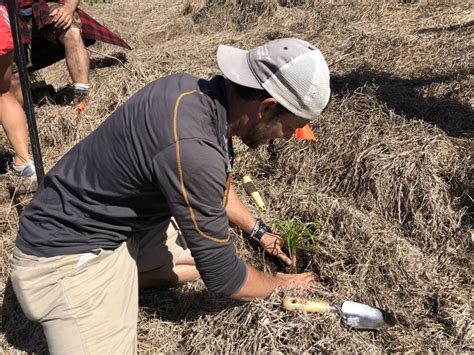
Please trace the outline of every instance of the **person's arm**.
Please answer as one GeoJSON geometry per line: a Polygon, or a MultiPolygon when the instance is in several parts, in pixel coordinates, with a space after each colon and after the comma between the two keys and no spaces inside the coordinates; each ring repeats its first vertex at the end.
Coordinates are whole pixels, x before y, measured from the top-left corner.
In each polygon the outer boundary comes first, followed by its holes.
{"type": "Polygon", "coordinates": [[[197,139],[186,139],[178,142],[179,146],[175,145],[169,146],[157,154],[153,160],[154,170],[156,174],[155,181],[166,198],[171,213],[175,218],[190,250],[203,281],[210,290],[224,296],[244,300],[269,296],[275,288],[287,287],[308,287],[313,279],[312,274],[289,275],[279,274],[274,276],[257,271],[240,260],[237,255],[234,245],[229,235],[227,213],[222,204],[225,188],[225,165],[219,151],[209,142],[197,139]]]}
{"type": "MultiPolygon", "coordinates": [[[[256,222],[256,220],[242,202],[231,185],[228,197],[228,200],[226,208],[226,212],[230,221],[238,226],[247,233],[250,234],[256,222]]],[[[260,240],[261,245],[268,254],[279,257],[282,261],[288,265],[291,265],[291,260],[281,249],[284,244],[284,242],[280,236],[269,232],[264,234],[260,240]]]]}
{"type": "Polygon", "coordinates": [[[244,283],[238,292],[231,296],[231,298],[243,301],[249,301],[256,298],[264,298],[270,295],[276,288],[297,288],[306,289],[310,287],[315,283],[314,274],[309,272],[300,274],[288,274],[278,273],[274,276],[259,271],[248,265],[247,266],[247,277],[244,283]]]}
{"type": "Polygon", "coordinates": [[[188,138],[168,146],[157,154],[153,159],[155,182],[166,199],[171,215],[175,218],[180,230],[193,257],[201,277],[208,289],[226,297],[233,295],[241,288],[247,277],[247,269],[244,263],[238,257],[230,235],[228,218],[222,202],[224,198],[226,177],[225,168],[225,162],[218,146],[206,140],[198,138],[188,138]]]}
{"type": "Polygon", "coordinates": [[[50,16],[52,21],[56,27],[66,30],[72,25],[73,15],[77,8],[79,4],[80,0],[64,0],[63,6],[57,8],[50,12],[49,16],[50,16]]]}

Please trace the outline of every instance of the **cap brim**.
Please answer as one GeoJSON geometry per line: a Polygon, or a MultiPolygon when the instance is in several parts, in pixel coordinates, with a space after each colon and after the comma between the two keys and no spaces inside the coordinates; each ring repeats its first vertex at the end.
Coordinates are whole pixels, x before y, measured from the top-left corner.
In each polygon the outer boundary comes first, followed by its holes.
{"type": "Polygon", "coordinates": [[[231,81],[243,86],[258,89],[263,89],[263,88],[253,74],[249,66],[247,59],[247,55],[248,51],[237,48],[224,45],[219,45],[217,52],[217,62],[220,69],[225,76],[231,81]]]}

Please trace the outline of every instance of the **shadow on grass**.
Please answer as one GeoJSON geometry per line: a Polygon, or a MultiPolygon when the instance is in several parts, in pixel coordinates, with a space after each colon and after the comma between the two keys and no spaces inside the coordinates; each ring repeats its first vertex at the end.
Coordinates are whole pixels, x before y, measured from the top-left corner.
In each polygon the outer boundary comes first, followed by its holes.
{"type": "Polygon", "coordinates": [[[0,332],[4,333],[5,337],[10,345],[14,347],[18,350],[24,351],[30,354],[48,354],[47,343],[42,329],[40,325],[29,320],[25,316],[15,296],[10,279],[8,279],[3,297],[2,316],[0,332]]]}
{"type": "Polygon", "coordinates": [[[3,147],[0,147],[0,174],[4,174],[7,173],[9,165],[11,165],[13,162],[14,155],[13,151],[10,150],[3,147]]]}
{"type": "Polygon", "coordinates": [[[196,292],[192,291],[185,291],[179,288],[163,289],[158,288],[154,289],[140,290],[139,297],[140,310],[149,316],[156,317],[164,321],[176,322],[187,321],[193,321],[198,319],[205,314],[211,314],[218,313],[224,310],[242,305],[242,302],[217,296],[205,290],[196,292]]]}
{"type": "Polygon", "coordinates": [[[469,21],[465,23],[446,26],[436,27],[427,28],[421,29],[416,31],[416,33],[422,34],[427,33],[432,33],[451,32],[458,31],[467,30],[474,26],[474,19],[473,21],[469,21]]]}
{"type": "MultiPolygon", "coordinates": [[[[41,81],[32,83],[31,87],[34,104],[39,107],[45,104],[53,104],[61,106],[70,105],[74,98],[74,92],[71,86],[65,86],[60,88],[56,91],[54,87],[42,80],[41,81]]],[[[122,52],[116,52],[110,55],[101,55],[103,56],[90,59],[90,69],[92,70],[122,65],[127,62],[126,54],[122,52]]]]}
{"type": "Polygon", "coordinates": [[[90,63],[90,69],[92,70],[102,68],[110,67],[120,65],[127,62],[127,58],[125,53],[123,52],[116,52],[112,54],[105,56],[95,58],[91,58],[90,63]]]}
{"type": "MultiPolygon", "coordinates": [[[[457,100],[454,93],[447,94],[442,97],[426,96],[420,89],[421,87],[438,83],[456,83],[474,73],[470,71],[456,71],[451,73],[435,75],[429,77],[423,76],[407,78],[398,77],[389,73],[380,72],[364,66],[344,75],[333,75],[331,79],[331,85],[333,93],[341,95],[352,94],[359,88],[367,84],[374,88],[377,99],[384,103],[398,114],[410,119],[418,119],[437,126],[453,137],[474,137],[474,112],[470,105],[457,100]]],[[[460,90],[458,86],[452,89],[460,90]]]]}

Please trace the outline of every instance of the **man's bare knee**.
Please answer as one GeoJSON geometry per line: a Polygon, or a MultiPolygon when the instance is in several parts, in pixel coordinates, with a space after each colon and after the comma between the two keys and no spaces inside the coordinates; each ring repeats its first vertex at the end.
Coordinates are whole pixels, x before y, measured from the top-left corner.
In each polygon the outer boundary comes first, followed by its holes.
{"type": "Polygon", "coordinates": [[[62,33],[59,37],[60,42],[66,47],[64,48],[74,47],[78,47],[76,46],[82,47],[84,46],[82,37],[80,29],[74,27],[70,27],[70,28],[62,33]]]}
{"type": "Polygon", "coordinates": [[[11,81],[10,91],[15,97],[20,104],[21,105],[23,105],[23,100],[21,86],[20,80],[18,72],[16,72],[12,74],[11,81]]]}

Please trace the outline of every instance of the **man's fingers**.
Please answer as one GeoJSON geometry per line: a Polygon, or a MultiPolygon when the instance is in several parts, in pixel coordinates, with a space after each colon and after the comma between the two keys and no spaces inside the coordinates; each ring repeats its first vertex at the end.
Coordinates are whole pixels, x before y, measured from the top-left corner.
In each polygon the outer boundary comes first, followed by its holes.
{"type": "Polygon", "coordinates": [[[315,279],[315,275],[310,272],[299,274],[288,274],[278,273],[277,276],[285,280],[283,287],[288,288],[299,288],[308,289],[315,285],[316,280],[315,279]]]}
{"type": "Polygon", "coordinates": [[[58,24],[60,17],[59,15],[56,15],[52,20],[56,27],[58,26],[58,24]]]}
{"type": "Polygon", "coordinates": [[[264,247],[268,254],[276,256],[279,258],[286,264],[289,265],[291,265],[291,260],[282,250],[280,246],[273,244],[274,245],[266,246],[264,247]]]}
{"type": "Polygon", "coordinates": [[[277,256],[286,264],[290,266],[291,266],[292,263],[290,258],[280,249],[278,249],[278,253],[277,256]]]}
{"type": "Polygon", "coordinates": [[[291,265],[291,261],[284,253],[281,248],[284,244],[283,239],[279,235],[272,233],[265,233],[260,242],[260,243],[267,253],[272,255],[277,256],[284,262],[289,265],[291,265]]]}
{"type": "Polygon", "coordinates": [[[63,28],[61,29],[66,29],[71,25],[72,21],[72,16],[69,15],[64,9],[60,8],[51,11],[49,16],[52,17],[52,22],[54,22],[56,27],[63,28]]]}
{"type": "Polygon", "coordinates": [[[302,288],[307,289],[309,288],[315,284],[315,278],[313,273],[303,273],[305,274],[300,274],[302,277],[300,282],[299,285],[294,285],[297,287],[304,287],[302,288]]]}
{"type": "Polygon", "coordinates": [[[66,13],[62,12],[61,12],[59,17],[57,21],[57,26],[60,27],[64,26],[67,22],[68,17],[66,13]]]}
{"type": "Polygon", "coordinates": [[[63,10],[62,12],[59,8],[58,10],[54,16],[53,19],[53,21],[57,23],[59,21],[60,21],[61,18],[63,14],[63,10]]]}
{"type": "Polygon", "coordinates": [[[66,30],[71,26],[72,22],[72,18],[68,17],[64,22],[64,23],[62,27],[63,30],[66,30]]]}

